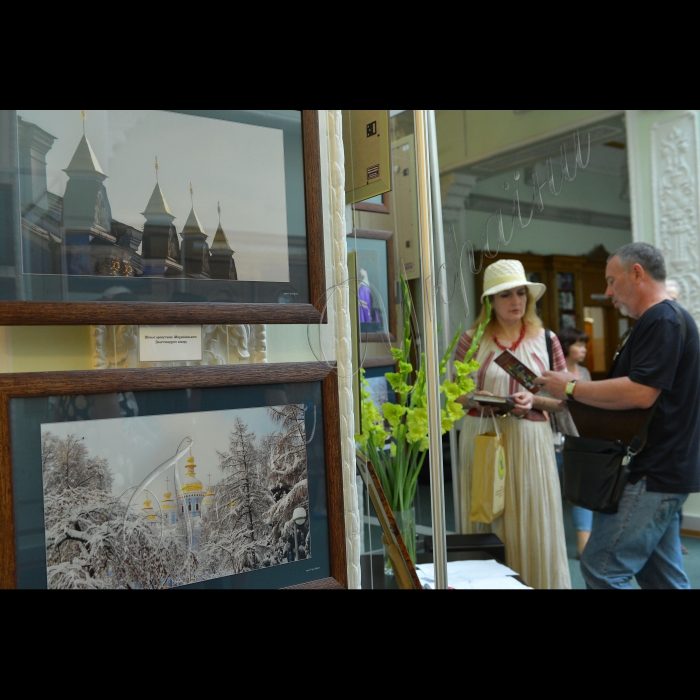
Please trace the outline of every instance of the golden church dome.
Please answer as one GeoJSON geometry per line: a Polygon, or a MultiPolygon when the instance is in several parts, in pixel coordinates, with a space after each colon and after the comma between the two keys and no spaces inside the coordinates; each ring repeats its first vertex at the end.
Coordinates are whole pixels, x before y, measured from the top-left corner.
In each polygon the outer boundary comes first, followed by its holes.
{"type": "Polygon", "coordinates": [[[151,506],[151,500],[144,500],[144,506],[142,510],[145,514],[145,516],[148,521],[152,521],[156,520],[156,516],[154,510],[151,506]]]}
{"type": "Polygon", "coordinates": [[[184,484],[180,490],[181,493],[200,492],[204,491],[202,482],[197,479],[195,472],[196,466],[195,461],[193,456],[190,456],[187,461],[186,470],[187,468],[187,474],[184,480],[184,484]]]}

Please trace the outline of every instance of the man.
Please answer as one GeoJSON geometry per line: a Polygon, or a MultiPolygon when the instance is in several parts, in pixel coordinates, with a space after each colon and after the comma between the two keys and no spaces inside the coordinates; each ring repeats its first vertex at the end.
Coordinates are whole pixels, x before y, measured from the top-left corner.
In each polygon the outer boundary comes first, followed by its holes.
{"type": "Polygon", "coordinates": [[[609,257],[606,269],[607,295],[621,312],[637,320],[607,380],[573,383],[570,373],[545,371],[537,380],[553,397],[577,401],[596,407],[615,410],[650,407],[660,398],[649,428],[646,445],[632,461],[629,480],[624,489],[617,514],[597,514],[591,535],[581,560],[582,573],[589,588],[632,588],[631,579],[635,576],[641,588],[690,588],[689,581],[683,569],[679,528],[679,512],[689,493],[700,491],[700,344],[697,327],[689,313],[679,307],[687,325],[684,341],[682,325],[665,287],[666,270],[662,253],[647,243],[632,243],[621,248],[609,257]]]}

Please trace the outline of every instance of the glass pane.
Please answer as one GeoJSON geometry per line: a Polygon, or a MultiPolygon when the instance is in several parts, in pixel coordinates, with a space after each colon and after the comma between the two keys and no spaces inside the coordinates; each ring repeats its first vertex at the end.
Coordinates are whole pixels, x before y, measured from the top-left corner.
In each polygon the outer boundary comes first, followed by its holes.
{"type": "Polygon", "coordinates": [[[61,396],[11,400],[13,483],[16,518],[17,580],[19,588],[167,588],[184,585],[195,588],[271,588],[294,585],[330,575],[321,389],[319,383],[212,389],[135,392],[123,394],[61,396]]]}
{"type": "Polygon", "coordinates": [[[308,302],[306,221],[301,112],[290,110],[3,110],[0,114],[0,165],[5,173],[0,206],[8,214],[0,220],[0,242],[8,254],[0,294],[5,299],[59,301],[128,300],[155,301],[308,302]]]}
{"type": "MultiPolygon", "coordinates": [[[[587,332],[590,340],[586,361],[594,379],[606,376],[619,335],[621,316],[606,296],[605,269],[608,254],[632,240],[627,153],[627,128],[623,114],[597,110],[440,110],[436,111],[447,285],[443,297],[450,312],[441,319],[450,328],[450,338],[459,328],[473,332],[483,306],[481,298],[488,266],[506,260],[521,262],[526,282],[546,285],[546,291],[535,304],[543,326],[557,334],[572,328],[587,332]]],[[[553,433],[543,412],[539,421],[502,420],[503,431],[529,437],[510,453],[509,473],[519,475],[515,495],[525,504],[488,523],[475,522],[467,510],[472,484],[473,448],[479,417],[470,415],[460,421],[459,477],[464,480],[458,502],[464,534],[494,533],[506,542],[506,562],[513,570],[530,572],[525,583],[537,587],[581,587],[571,509],[564,503],[564,523],[549,505],[560,498],[553,433]],[[537,516],[538,526],[519,517],[524,510],[537,516]],[[508,529],[519,532],[518,541],[506,539],[508,529]],[[543,541],[538,530],[555,533],[543,541]],[[538,555],[556,539],[557,547],[538,555]],[[560,557],[565,546],[568,557],[560,557]]],[[[549,361],[543,333],[541,344],[519,357],[538,376],[549,361]]],[[[493,363],[477,377],[479,388],[497,393],[498,378],[493,363]]],[[[517,332],[508,336],[508,324],[496,313],[489,325],[505,335],[502,345],[517,349],[517,332]]],[[[484,364],[488,353],[501,354],[491,334],[482,343],[483,353],[477,358],[484,364]]],[[[513,394],[522,388],[503,374],[502,393],[513,394]]]]}

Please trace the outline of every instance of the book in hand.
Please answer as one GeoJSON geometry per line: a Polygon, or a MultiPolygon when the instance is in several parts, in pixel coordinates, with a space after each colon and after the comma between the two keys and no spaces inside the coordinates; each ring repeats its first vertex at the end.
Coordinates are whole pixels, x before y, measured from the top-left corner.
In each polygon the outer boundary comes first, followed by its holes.
{"type": "Polygon", "coordinates": [[[520,384],[533,394],[538,392],[542,387],[534,383],[534,379],[538,376],[531,370],[516,358],[513,354],[507,350],[495,358],[495,362],[501,367],[520,384]]]}
{"type": "Polygon", "coordinates": [[[488,407],[492,408],[498,412],[505,413],[511,412],[515,407],[514,401],[509,397],[481,395],[475,394],[472,399],[481,406],[484,407],[488,407]]]}

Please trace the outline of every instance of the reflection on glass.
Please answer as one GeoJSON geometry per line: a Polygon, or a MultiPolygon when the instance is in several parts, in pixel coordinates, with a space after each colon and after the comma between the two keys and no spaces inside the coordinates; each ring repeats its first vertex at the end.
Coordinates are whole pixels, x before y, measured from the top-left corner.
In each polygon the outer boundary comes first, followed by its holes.
{"type": "Polygon", "coordinates": [[[362,333],[369,333],[388,332],[388,315],[390,303],[389,296],[389,277],[387,247],[387,241],[357,237],[353,235],[348,238],[348,252],[357,252],[357,271],[360,329],[362,333]]]}
{"type": "Polygon", "coordinates": [[[313,178],[304,155],[313,143],[313,119],[303,123],[301,110],[86,110],[0,110],[0,301],[112,301],[310,304],[306,209],[316,203],[314,190],[307,195],[307,178],[313,178]]]}
{"type": "Polygon", "coordinates": [[[156,110],[96,110],[79,114],[77,110],[19,110],[17,118],[22,219],[23,269],[25,273],[126,277],[152,277],[289,282],[284,142],[282,129],[156,110]]]}

